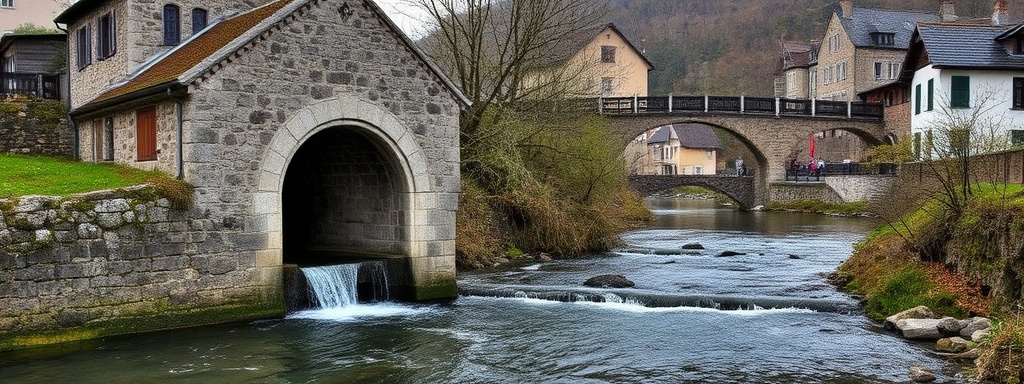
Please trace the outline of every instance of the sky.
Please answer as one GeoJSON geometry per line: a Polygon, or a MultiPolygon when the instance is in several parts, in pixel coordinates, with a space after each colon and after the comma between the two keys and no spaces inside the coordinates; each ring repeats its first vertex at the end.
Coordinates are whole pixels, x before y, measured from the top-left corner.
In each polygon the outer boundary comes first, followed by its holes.
{"type": "Polygon", "coordinates": [[[423,35],[425,31],[423,20],[428,20],[429,18],[425,11],[411,4],[411,0],[374,0],[381,8],[406,34],[415,39],[423,35]]]}

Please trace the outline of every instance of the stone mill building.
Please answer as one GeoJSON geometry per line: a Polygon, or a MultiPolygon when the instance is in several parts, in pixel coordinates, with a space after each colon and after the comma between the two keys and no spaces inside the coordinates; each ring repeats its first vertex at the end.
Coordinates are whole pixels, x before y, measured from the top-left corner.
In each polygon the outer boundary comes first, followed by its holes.
{"type": "MultiPolygon", "coordinates": [[[[119,233],[113,225],[94,225],[102,234],[87,237],[71,223],[71,239],[48,248],[58,273],[42,271],[40,279],[13,279],[13,290],[47,296],[47,279],[61,279],[59,259],[88,260],[90,267],[65,288],[60,305],[43,300],[21,312],[21,320],[6,329],[85,328],[101,319],[127,315],[155,323],[134,328],[161,328],[161,317],[186,315],[196,320],[176,321],[173,325],[210,322],[195,314],[240,309],[237,319],[284,314],[282,271],[290,264],[330,264],[367,256],[399,260],[406,277],[392,283],[398,296],[418,301],[455,297],[455,215],[460,187],[458,114],[468,101],[386,16],[373,1],[337,0],[179,0],[163,2],[136,0],[80,0],[56,18],[67,27],[71,117],[80,160],[117,163],[175,174],[195,187],[193,205],[185,211],[142,215],[158,224],[124,213],[143,229],[119,233]],[[121,295],[133,291],[132,299],[95,302],[97,296],[121,295]],[[125,259],[139,261],[126,268],[113,267],[125,259]],[[27,325],[24,314],[44,319],[27,325]],[[149,301],[162,302],[162,306],[137,305],[149,301]],[[120,284],[99,284],[116,277],[120,284]],[[57,315],[81,309],[76,316],[57,315]]],[[[96,204],[98,215],[131,201],[113,199],[96,204]]],[[[31,215],[34,208],[23,199],[8,215],[31,215]]],[[[31,261],[15,268],[33,269],[31,261]]],[[[46,236],[45,229],[35,229],[36,236],[46,236]]]]}

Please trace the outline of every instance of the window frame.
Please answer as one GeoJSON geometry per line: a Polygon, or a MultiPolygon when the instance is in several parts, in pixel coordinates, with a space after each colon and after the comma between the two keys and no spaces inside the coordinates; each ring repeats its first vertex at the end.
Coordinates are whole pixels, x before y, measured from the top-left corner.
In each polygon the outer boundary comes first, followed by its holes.
{"type": "Polygon", "coordinates": [[[927,105],[926,111],[934,111],[934,79],[929,79],[927,83],[927,105]]]}
{"type": "Polygon", "coordinates": [[[1018,110],[1024,110],[1024,77],[1012,77],[1012,102],[1011,109],[1018,110]]]}
{"type": "Polygon", "coordinates": [[[15,8],[15,1],[13,0],[0,0],[0,8],[15,8]]]}
{"type": "Polygon", "coordinates": [[[91,24],[87,23],[76,31],[76,62],[79,71],[80,71],[89,66],[92,62],[92,41],[91,24]]]}
{"type": "Polygon", "coordinates": [[[971,108],[970,97],[970,76],[952,75],[950,82],[950,108],[961,109],[971,108]]]}
{"type": "Polygon", "coordinates": [[[96,21],[97,29],[96,37],[97,41],[96,48],[96,58],[99,62],[115,55],[117,50],[116,38],[116,14],[114,10],[111,11],[98,17],[96,21]]]}
{"type": "Polygon", "coordinates": [[[178,45],[181,41],[181,14],[180,7],[174,4],[165,4],[162,10],[163,32],[163,45],[168,46],[173,46],[178,45]]]}
{"type": "Polygon", "coordinates": [[[616,46],[601,45],[601,63],[616,63],[616,46]]]}
{"type": "Polygon", "coordinates": [[[208,10],[201,8],[193,8],[191,12],[192,28],[192,34],[194,35],[198,33],[204,29],[208,26],[208,10]]]}
{"type": "Polygon", "coordinates": [[[601,77],[601,95],[611,95],[614,90],[614,77],[601,77]]]}
{"type": "Polygon", "coordinates": [[[915,105],[914,107],[915,115],[920,115],[922,110],[921,104],[922,100],[922,84],[916,84],[914,92],[915,105]]]}
{"type": "Polygon", "coordinates": [[[882,79],[883,62],[877,61],[875,62],[874,63],[874,75],[875,79],[882,79]]]}

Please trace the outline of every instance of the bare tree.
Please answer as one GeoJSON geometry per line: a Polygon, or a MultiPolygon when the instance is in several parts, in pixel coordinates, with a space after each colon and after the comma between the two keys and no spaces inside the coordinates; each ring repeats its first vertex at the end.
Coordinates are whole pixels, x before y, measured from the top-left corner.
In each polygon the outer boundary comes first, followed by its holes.
{"type": "Polygon", "coordinates": [[[541,81],[529,87],[523,86],[527,79],[550,62],[552,56],[558,54],[564,39],[576,31],[599,22],[607,12],[607,1],[579,0],[415,0],[427,12],[437,29],[425,41],[428,53],[453,79],[474,104],[463,113],[461,124],[463,136],[474,134],[486,111],[495,105],[507,105],[519,103],[532,97],[553,95],[556,85],[578,83],[569,72],[562,70],[546,72],[541,81]]]}

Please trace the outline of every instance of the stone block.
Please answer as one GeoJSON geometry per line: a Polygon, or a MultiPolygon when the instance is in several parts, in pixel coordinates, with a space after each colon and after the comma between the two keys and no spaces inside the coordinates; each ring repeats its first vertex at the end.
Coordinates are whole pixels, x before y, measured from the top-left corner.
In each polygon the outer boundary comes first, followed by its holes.
{"type": "Polygon", "coordinates": [[[102,237],[103,233],[102,229],[98,226],[94,224],[86,223],[80,223],[77,228],[77,234],[80,239],[98,239],[102,237]]]}
{"type": "Polygon", "coordinates": [[[117,199],[103,200],[98,201],[93,211],[100,213],[118,213],[122,212],[129,211],[131,208],[127,200],[122,198],[117,199]]]}
{"type": "Polygon", "coordinates": [[[121,213],[99,213],[97,219],[97,223],[101,228],[106,229],[117,228],[123,226],[124,222],[121,213]]]}

